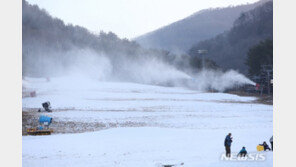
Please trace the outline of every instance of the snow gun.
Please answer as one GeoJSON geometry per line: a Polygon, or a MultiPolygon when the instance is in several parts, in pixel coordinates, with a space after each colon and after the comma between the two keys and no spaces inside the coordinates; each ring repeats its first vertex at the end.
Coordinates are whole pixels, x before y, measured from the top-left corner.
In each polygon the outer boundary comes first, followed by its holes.
{"type": "MultiPolygon", "coordinates": [[[[43,107],[45,111],[50,112],[52,112],[50,102],[48,101],[43,103],[42,102],[42,107],[43,107]]],[[[41,112],[41,109],[39,109],[38,112],[41,112]]]]}

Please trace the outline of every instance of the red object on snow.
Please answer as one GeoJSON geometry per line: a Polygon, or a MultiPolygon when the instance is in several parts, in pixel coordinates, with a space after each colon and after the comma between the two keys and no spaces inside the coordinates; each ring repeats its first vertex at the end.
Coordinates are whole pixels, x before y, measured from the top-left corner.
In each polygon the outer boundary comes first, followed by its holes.
{"type": "Polygon", "coordinates": [[[31,93],[30,91],[30,97],[36,97],[36,91],[32,91],[31,93]]]}

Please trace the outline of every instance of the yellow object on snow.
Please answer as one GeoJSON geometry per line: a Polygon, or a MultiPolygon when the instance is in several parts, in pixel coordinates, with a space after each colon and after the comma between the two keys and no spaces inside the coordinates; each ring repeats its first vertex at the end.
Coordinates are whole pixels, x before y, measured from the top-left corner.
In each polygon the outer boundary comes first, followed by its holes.
{"type": "Polygon", "coordinates": [[[257,151],[263,151],[264,149],[264,147],[260,145],[257,146],[257,151]]]}

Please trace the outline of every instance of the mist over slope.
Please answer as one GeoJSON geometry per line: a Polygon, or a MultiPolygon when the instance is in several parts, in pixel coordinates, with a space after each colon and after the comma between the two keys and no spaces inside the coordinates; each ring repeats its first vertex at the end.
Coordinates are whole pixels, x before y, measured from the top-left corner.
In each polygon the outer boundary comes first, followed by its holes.
{"type": "Polygon", "coordinates": [[[23,0],[22,33],[23,31],[23,75],[38,77],[39,76],[47,76],[49,77],[62,75],[66,73],[85,73],[92,76],[96,75],[98,79],[105,79],[109,78],[122,80],[139,82],[144,74],[147,80],[152,80],[165,79],[165,76],[153,78],[152,72],[158,74],[159,70],[169,73],[175,77],[188,77],[161,59],[165,56],[163,51],[143,49],[137,43],[128,41],[127,39],[119,39],[113,32],[96,34],[91,33],[83,27],[70,25],[65,25],[63,21],[59,19],[51,17],[45,10],[41,10],[38,6],[29,4],[23,0]],[[146,71],[133,69],[139,67],[143,69],[149,69],[152,63],[155,71],[151,69],[146,71]]]}
{"type": "Polygon", "coordinates": [[[267,0],[262,0],[256,3],[237,6],[233,6],[224,8],[220,8],[208,9],[200,11],[188,17],[159,29],[136,38],[134,40],[138,42],[143,46],[147,48],[154,48],[163,49],[178,53],[182,53],[187,51],[194,44],[202,40],[214,37],[216,35],[230,29],[233,23],[239,16],[243,12],[250,10],[254,8],[267,0]]]}
{"type": "MultiPolygon", "coordinates": [[[[31,5],[23,0],[22,31],[22,38],[23,76],[36,77],[46,77],[69,76],[80,78],[90,78],[102,81],[116,81],[163,85],[168,86],[177,86],[190,87],[195,89],[202,88],[201,90],[206,90],[212,85],[208,85],[200,87],[199,84],[204,83],[204,81],[193,82],[196,72],[193,73],[192,66],[188,66],[189,60],[183,60],[181,56],[170,53],[166,51],[154,49],[145,49],[135,42],[119,38],[112,32],[107,33],[93,34],[83,27],[64,24],[62,20],[52,17],[44,10],[35,5],[31,5]]],[[[230,87],[236,84],[253,83],[242,75],[237,73],[237,74],[246,79],[237,78],[225,87],[230,87]]],[[[221,88],[216,89],[221,91],[221,88]]]]}
{"type": "Polygon", "coordinates": [[[257,45],[261,41],[268,39],[273,40],[273,1],[269,1],[247,12],[242,13],[235,21],[231,29],[230,30],[220,34],[213,38],[206,40],[200,42],[193,46],[189,51],[189,56],[198,56],[198,49],[204,49],[208,50],[207,58],[215,61],[218,65],[224,69],[235,69],[247,75],[247,65],[245,65],[248,50],[253,46],[257,45]]]}

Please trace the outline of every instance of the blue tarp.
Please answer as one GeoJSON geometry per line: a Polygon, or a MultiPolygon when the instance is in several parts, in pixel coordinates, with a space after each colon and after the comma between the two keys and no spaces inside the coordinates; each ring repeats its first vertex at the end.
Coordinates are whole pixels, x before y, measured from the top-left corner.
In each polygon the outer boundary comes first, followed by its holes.
{"type": "Polygon", "coordinates": [[[47,122],[49,125],[52,121],[52,118],[50,117],[41,115],[39,118],[39,123],[43,123],[47,122]]]}

